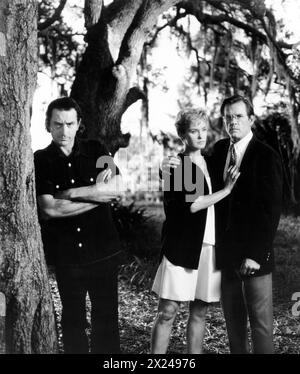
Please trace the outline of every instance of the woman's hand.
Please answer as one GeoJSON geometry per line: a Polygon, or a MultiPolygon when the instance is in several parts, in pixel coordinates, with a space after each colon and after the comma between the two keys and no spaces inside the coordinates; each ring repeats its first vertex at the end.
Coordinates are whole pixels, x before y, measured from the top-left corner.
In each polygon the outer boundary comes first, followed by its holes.
{"type": "Polygon", "coordinates": [[[231,191],[240,175],[240,174],[239,170],[237,166],[233,166],[228,169],[225,181],[225,187],[227,190],[228,188],[231,193],[231,191]]]}
{"type": "Polygon", "coordinates": [[[111,179],[112,175],[112,170],[109,168],[108,168],[104,170],[98,174],[97,179],[97,183],[106,183],[111,179]]]}
{"type": "Polygon", "coordinates": [[[180,159],[176,156],[166,156],[162,161],[160,169],[161,169],[162,173],[167,175],[171,175],[170,171],[171,167],[173,169],[178,168],[176,167],[180,165],[180,159]]]}

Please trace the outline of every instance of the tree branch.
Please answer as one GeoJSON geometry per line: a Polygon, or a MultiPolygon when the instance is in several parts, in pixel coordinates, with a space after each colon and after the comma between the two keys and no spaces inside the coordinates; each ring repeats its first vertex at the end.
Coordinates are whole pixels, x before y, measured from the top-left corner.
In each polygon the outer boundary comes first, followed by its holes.
{"type": "Polygon", "coordinates": [[[144,0],[114,0],[109,6],[105,8],[104,12],[108,28],[108,41],[110,52],[115,62],[118,57],[119,50],[123,40],[125,34],[131,24],[134,17],[137,11],[142,4],[144,0]]]}
{"type": "Polygon", "coordinates": [[[97,24],[100,18],[103,5],[103,0],[85,0],[84,6],[85,26],[87,30],[97,24]]]}
{"type": "Polygon", "coordinates": [[[107,23],[111,25],[111,27],[115,27],[117,25],[127,30],[132,21],[134,17],[136,12],[142,4],[144,0],[116,0],[106,7],[105,12],[106,19],[107,23]]]}
{"type": "Polygon", "coordinates": [[[126,97],[126,101],[124,107],[124,112],[133,104],[137,101],[141,99],[141,100],[145,100],[146,98],[146,96],[144,92],[138,87],[132,87],[128,92],[126,97]]]}
{"type": "Polygon", "coordinates": [[[229,4],[221,2],[214,0],[205,0],[207,4],[208,4],[219,10],[220,10],[225,13],[228,14],[228,10],[226,9],[224,5],[226,4],[229,5],[229,4]]]}
{"type": "Polygon", "coordinates": [[[118,63],[122,63],[122,64],[130,74],[135,67],[139,60],[146,37],[151,31],[154,25],[156,24],[158,16],[162,13],[178,3],[178,0],[145,0],[137,12],[125,36],[121,46],[118,59],[118,63]]]}
{"type": "Polygon", "coordinates": [[[42,23],[38,24],[38,31],[41,31],[46,29],[50,27],[54,22],[58,20],[66,4],[67,0],[61,0],[59,5],[56,9],[53,15],[48,19],[42,23]]]}
{"type": "MultiPolygon", "coordinates": [[[[186,10],[186,12],[190,14],[195,16],[200,23],[209,24],[213,24],[218,25],[226,22],[232,24],[232,25],[242,29],[247,33],[255,36],[259,38],[264,44],[268,44],[268,39],[266,35],[261,32],[256,28],[249,25],[232,17],[227,13],[225,14],[213,15],[199,11],[194,3],[188,2],[183,1],[178,4],[179,7],[186,10]]],[[[278,48],[292,49],[295,44],[290,44],[283,41],[277,41],[278,48]]],[[[207,0],[207,3],[214,6],[215,1],[211,0],[207,0]]],[[[215,6],[219,9],[223,9],[217,4],[219,6],[215,6]]]]}
{"type": "Polygon", "coordinates": [[[170,27],[175,27],[178,20],[187,16],[187,13],[182,13],[178,14],[173,18],[167,22],[163,25],[159,27],[157,27],[150,41],[146,42],[145,45],[151,47],[152,47],[154,43],[157,38],[159,33],[164,29],[169,26],[170,27]]]}
{"type": "MultiPolygon", "coordinates": [[[[213,24],[218,25],[226,22],[231,24],[237,27],[245,30],[246,32],[256,36],[260,39],[265,43],[267,43],[267,39],[265,35],[253,27],[228,15],[229,14],[223,14],[213,15],[199,11],[195,5],[191,3],[182,2],[178,5],[182,8],[185,9],[187,13],[194,15],[200,23],[209,24],[213,24]]],[[[211,1],[208,3],[213,4],[211,1]]]]}

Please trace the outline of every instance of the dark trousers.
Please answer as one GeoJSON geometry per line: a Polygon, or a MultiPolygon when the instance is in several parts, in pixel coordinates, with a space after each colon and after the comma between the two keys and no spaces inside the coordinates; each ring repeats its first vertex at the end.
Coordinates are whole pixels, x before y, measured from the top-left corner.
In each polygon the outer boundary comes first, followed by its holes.
{"type": "Polygon", "coordinates": [[[224,270],[222,274],[221,291],[222,289],[222,305],[225,317],[231,353],[240,354],[249,353],[247,326],[247,321],[249,317],[253,350],[253,353],[260,354],[270,354],[274,353],[273,342],[273,315],[272,292],[272,274],[270,274],[254,277],[240,277],[236,272],[228,272],[224,270]]]}
{"type": "Polygon", "coordinates": [[[91,337],[91,353],[120,353],[120,348],[118,322],[118,303],[117,276],[118,262],[113,258],[88,265],[80,265],[57,267],[56,272],[56,277],[62,305],[62,319],[61,323],[62,327],[64,348],[64,353],[76,354],[80,353],[84,354],[88,353],[88,340],[85,330],[87,326],[86,315],[86,296],[88,291],[91,303],[91,324],[92,328],[91,337]]]}

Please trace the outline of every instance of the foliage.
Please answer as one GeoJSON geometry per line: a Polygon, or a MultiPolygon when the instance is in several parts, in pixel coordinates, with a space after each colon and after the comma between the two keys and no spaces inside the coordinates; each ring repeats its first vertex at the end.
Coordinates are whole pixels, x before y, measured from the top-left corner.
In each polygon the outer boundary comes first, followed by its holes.
{"type": "Polygon", "coordinates": [[[266,48],[266,43],[259,35],[262,28],[259,18],[255,18],[247,8],[236,4],[229,5],[230,11],[225,9],[225,3],[219,6],[214,7],[208,2],[203,2],[201,10],[196,7],[191,13],[194,17],[189,16],[189,22],[176,23],[171,29],[174,35],[182,41],[181,49],[185,51],[187,57],[194,56],[189,75],[187,81],[191,91],[197,89],[197,94],[203,96],[206,106],[209,102],[209,95],[222,96],[231,94],[238,91],[242,92],[251,98],[255,96],[258,91],[268,91],[269,87],[268,81],[273,75],[274,70],[271,65],[273,60],[270,56],[271,50],[266,48]],[[192,26],[195,22],[195,16],[200,22],[199,32],[195,33],[192,26]],[[260,30],[257,35],[249,30],[260,30]]]}
{"type": "MultiPolygon", "coordinates": [[[[169,28],[174,37],[178,40],[177,45],[178,53],[187,58],[191,66],[180,91],[179,107],[193,105],[201,99],[210,114],[213,126],[208,147],[221,135],[217,108],[222,97],[234,93],[244,93],[253,98],[258,97],[265,98],[275,89],[278,94],[285,94],[290,119],[289,124],[293,134],[292,141],[294,146],[290,149],[280,145],[285,159],[286,182],[292,202],[296,202],[298,172],[296,166],[299,161],[300,143],[299,126],[297,126],[300,107],[299,47],[290,42],[292,35],[284,32],[284,21],[276,19],[271,9],[266,9],[264,1],[233,1],[235,2],[207,0],[178,2],[177,6],[162,14],[159,21],[145,41],[145,47],[138,68],[138,79],[141,91],[147,96],[148,90],[158,86],[163,91],[168,91],[168,83],[165,77],[164,69],[156,69],[151,58],[151,49],[155,44],[159,33],[164,29],[169,28]]],[[[75,41],[74,32],[61,15],[51,26],[40,32],[40,59],[42,67],[51,66],[52,77],[72,80],[79,60],[84,48],[75,41]]],[[[111,115],[112,124],[105,118],[103,128],[99,133],[103,137],[110,137],[109,142],[114,144],[115,148],[128,145],[130,134],[122,135],[120,130],[112,134],[111,127],[117,126],[126,106],[120,105],[120,110],[111,115]]],[[[54,11],[56,3],[46,0],[39,0],[40,24],[48,19],[54,11]]],[[[177,146],[173,140],[169,141],[163,133],[161,141],[169,146],[177,146]]],[[[91,116],[87,129],[95,123],[100,123],[100,118],[91,116]]],[[[86,40],[92,41],[91,30],[87,29],[86,40]]],[[[75,12],[83,18],[82,9],[77,7],[75,12]]],[[[102,102],[90,107],[95,108],[105,104],[107,97],[102,102]]],[[[118,103],[126,96],[126,92],[119,96],[118,103]]],[[[110,76],[107,72],[108,66],[103,66],[106,77],[110,76]]],[[[105,56],[100,49],[95,56],[105,56]]],[[[88,109],[87,103],[94,100],[88,99],[83,106],[88,109]]],[[[66,93],[64,83],[62,83],[62,93],[66,93]]],[[[149,107],[146,111],[146,122],[149,116],[149,107]]],[[[78,89],[78,99],[83,91],[78,89]]],[[[92,112],[86,109],[85,116],[92,112]]],[[[103,111],[94,110],[97,115],[103,111]]],[[[87,88],[94,92],[87,83],[87,88]]],[[[117,106],[110,104],[112,109],[117,106]]],[[[81,82],[87,82],[84,77],[81,82]]],[[[136,100],[143,96],[138,95],[136,100]]],[[[99,19],[100,24],[104,18],[99,19]]],[[[101,81],[100,86],[105,86],[101,81]]],[[[118,61],[122,61],[121,55],[118,61]]]]}
{"type": "Polygon", "coordinates": [[[294,162],[293,155],[293,143],[291,137],[291,129],[288,116],[284,113],[277,112],[273,112],[260,121],[256,121],[255,126],[255,133],[258,138],[265,142],[278,152],[281,158],[283,167],[284,198],[285,209],[290,208],[291,201],[293,201],[292,195],[294,189],[292,185],[293,181],[293,176],[292,171],[295,170],[300,174],[300,170],[295,169],[293,163],[294,162]]]}
{"type": "MultiPolygon", "coordinates": [[[[78,63],[79,55],[82,51],[82,47],[74,37],[74,31],[72,27],[68,25],[61,15],[53,24],[46,29],[39,32],[38,36],[39,46],[39,70],[44,71],[49,67],[51,71],[51,77],[58,82],[70,82],[74,77],[76,67],[78,63]]],[[[42,24],[52,15],[56,8],[54,2],[49,0],[40,0],[38,4],[39,23],[42,24]]]]}
{"type": "Polygon", "coordinates": [[[165,152],[167,153],[171,152],[176,154],[182,151],[183,149],[183,144],[181,140],[178,136],[173,135],[169,133],[166,133],[162,131],[159,132],[161,133],[155,135],[151,134],[153,140],[156,141],[163,146],[165,152]]]}
{"type": "Polygon", "coordinates": [[[160,233],[158,228],[151,224],[151,216],[146,215],[146,208],[136,207],[134,202],[129,205],[123,205],[117,204],[113,206],[113,215],[121,239],[124,252],[122,264],[120,268],[120,278],[129,284],[139,287],[148,287],[153,277],[157,266],[160,250],[160,233]]]}
{"type": "Polygon", "coordinates": [[[300,288],[300,236],[299,232],[300,222],[300,218],[291,216],[283,216],[280,221],[274,244],[276,260],[276,266],[274,276],[277,286],[275,289],[275,294],[278,299],[290,298],[294,292],[299,292],[300,288]]]}

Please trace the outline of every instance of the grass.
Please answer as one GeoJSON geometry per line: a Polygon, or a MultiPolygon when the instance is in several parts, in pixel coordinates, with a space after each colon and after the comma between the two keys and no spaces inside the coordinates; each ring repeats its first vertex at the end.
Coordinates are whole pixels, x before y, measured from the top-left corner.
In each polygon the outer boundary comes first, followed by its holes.
{"type": "MultiPolygon", "coordinates": [[[[300,317],[292,316],[292,307],[294,303],[291,296],[296,292],[300,292],[300,259],[299,238],[300,218],[290,216],[281,218],[274,245],[276,260],[276,270],[274,274],[274,334],[275,354],[300,354],[300,317]]],[[[121,277],[119,283],[119,322],[122,352],[126,354],[149,354],[151,330],[155,318],[157,306],[157,296],[150,291],[150,283],[144,288],[131,285],[128,280],[121,277]]],[[[205,354],[228,354],[229,350],[224,318],[220,304],[216,303],[209,308],[207,319],[207,328],[204,344],[205,354]]],[[[183,303],[174,324],[168,353],[186,353],[186,345],[185,330],[188,313],[188,303],[183,303]]],[[[161,225],[164,217],[161,206],[147,207],[147,213],[150,217],[149,223],[157,234],[152,240],[153,246],[159,246],[161,225]]],[[[56,312],[59,325],[61,307],[57,290],[54,279],[51,282],[56,312]]],[[[59,335],[61,353],[62,352],[61,339],[61,334],[59,335]]]]}

